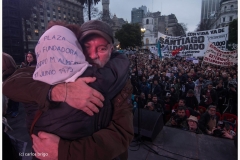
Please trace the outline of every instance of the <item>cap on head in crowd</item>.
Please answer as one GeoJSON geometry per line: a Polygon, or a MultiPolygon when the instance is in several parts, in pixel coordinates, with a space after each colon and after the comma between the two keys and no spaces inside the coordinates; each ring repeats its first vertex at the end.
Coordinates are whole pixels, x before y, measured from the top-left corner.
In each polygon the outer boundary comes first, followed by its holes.
{"type": "Polygon", "coordinates": [[[190,117],[186,120],[191,120],[196,122],[197,124],[198,122],[198,121],[197,117],[190,115],[190,117]]]}
{"type": "Polygon", "coordinates": [[[80,29],[81,29],[80,33],[80,37],[79,39],[80,43],[81,43],[83,39],[90,35],[95,34],[99,35],[106,39],[109,43],[109,44],[113,44],[114,42],[113,36],[113,32],[110,26],[106,23],[102,21],[98,20],[91,20],[87,22],[86,22],[83,24],[82,25],[80,29]]]}

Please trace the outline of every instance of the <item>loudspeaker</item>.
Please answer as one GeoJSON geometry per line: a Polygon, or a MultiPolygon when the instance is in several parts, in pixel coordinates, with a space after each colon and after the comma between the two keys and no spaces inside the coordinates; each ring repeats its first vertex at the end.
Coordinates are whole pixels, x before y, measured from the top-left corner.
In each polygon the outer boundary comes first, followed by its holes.
{"type": "Polygon", "coordinates": [[[150,138],[153,141],[162,129],[164,124],[163,123],[163,116],[162,114],[158,112],[152,111],[145,109],[139,109],[137,108],[134,113],[133,126],[134,124],[134,132],[135,134],[139,134],[146,137],[150,138]],[[139,122],[139,129],[138,126],[138,115],[140,115],[139,122]],[[138,133],[138,128],[139,130],[140,133],[138,133]],[[137,112],[139,111],[140,113],[137,112]]]}

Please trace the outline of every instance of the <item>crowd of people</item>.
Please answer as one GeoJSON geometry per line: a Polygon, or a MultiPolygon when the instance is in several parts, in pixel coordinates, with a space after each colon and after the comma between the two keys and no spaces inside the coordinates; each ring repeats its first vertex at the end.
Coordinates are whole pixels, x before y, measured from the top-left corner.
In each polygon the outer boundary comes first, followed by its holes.
{"type": "Polygon", "coordinates": [[[183,57],[165,58],[161,60],[159,57],[151,53],[143,54],[139,52],[128,56],[131,62],[130,75],[133,88],[132,102],[134,107],[133,112],[138,108],[148,109],[163,114],[164,125],[178,128],[189,131],[233,139],[236,135],[237,119],[227,119],[222,120],[220,116],[224,113],[230,113],[237,116],[237,65],[231,66],[218,66],[204,63],[199,57],[198,63],[193,63],[193,61],[183,57]]]}

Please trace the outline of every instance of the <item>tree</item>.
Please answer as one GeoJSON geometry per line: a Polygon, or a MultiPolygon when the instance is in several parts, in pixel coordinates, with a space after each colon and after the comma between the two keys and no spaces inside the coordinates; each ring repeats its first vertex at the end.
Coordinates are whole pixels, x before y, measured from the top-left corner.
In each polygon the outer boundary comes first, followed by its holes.
{"type": "Polygon", "coordinates": [[[211,29],[212,20],[210,19],[205,19],[201,21],[198,25],[196,31],[200,31],[209,30],[211,29]]]}
{"type": "Polygon", "coordinates": [[[234,19],[233,21],[229,23],[229,35],[228,39],[227,48],[229,50],[235,50],[237,49],[238,39],[238,19],[234,19]]]}
{"type": "Polygon", "coordinates": [[[185,35],[185,34],[187,30],[186,24],[181,23],[177,23],[173,28],[172,31],[174,36],[181,36],[185,35]]]}
{"type": "Polygon", "coordinates": [[[39,4],[40,1],[34,0],[21,0],[20,3],[20,11],[21,17],[23,21],[24,29],[25,35],[24,33],[25,39],[25,43],[26,47],[25,45],[27,52],[28,50],[28,44],[27,29],[27,21],[30,20],[33,13],[36,13],[36,9],[38,8],[34,7],[39,4]]]}
{"type": "Polygon", "coordinates": [[[113,16],[110,12],[110,11],[105,10],[103,13],[103,11],[99,12],[98,16],[98,20],[104,21],[105,22],[111,26],[114,26],[115,24],[113,20],[113,16]]]}
{"type": "Polygon", "coordinates": [[[115,37],[120,43],[121,48],[127,48],[131,47],[135,48],[137,46],[141,47],[142,45],[141,31],[140,26],[139,24],[125,24],[121,27],[123,28],[119,30],[115,33],[115,37]]]}
{"type": "Polygon", "coordinates": [[[88,15],[90,21],[91,19],[91,7],[94,3],[95,6],[99,1],[100,3],[100,0],[78,0],[78,3],[79,1],[82,5],[87,4],[88,6],[88,15]]]}
{"type": "Polygon", "coordinates": [[[237,45],[238,41],[238,19],[234,19],[233,21],[229,23],[229,40],[228,38],[229,42],[236,43],[237,45]]]}
{"type": "Polygon", "coordinates": [[[185,33],[187,32],[188,28],[187,29],[187,24],[181,23],[179,23],[182,27],[185,33]]]}

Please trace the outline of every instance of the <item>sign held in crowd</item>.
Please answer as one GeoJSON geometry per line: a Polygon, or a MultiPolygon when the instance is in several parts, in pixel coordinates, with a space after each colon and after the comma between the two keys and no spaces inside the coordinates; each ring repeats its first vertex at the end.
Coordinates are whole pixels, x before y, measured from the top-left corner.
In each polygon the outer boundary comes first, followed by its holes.
{"type": "Polygon", "coordinates": [[[231,66],[237,63],[237,59],[238,55],[237,54],[237,50],[231,51],[225,51],[221,50],[214,45],[213,43],[209,43],[206,53],[205,53],[203,61],[209,63],[216,65],[227,66],[231,66]]]}

